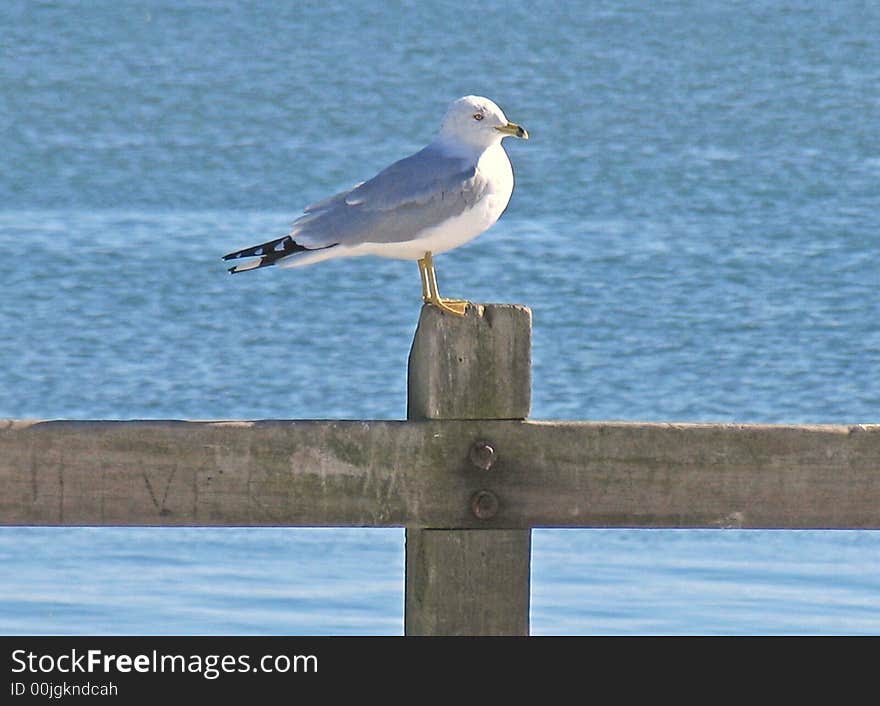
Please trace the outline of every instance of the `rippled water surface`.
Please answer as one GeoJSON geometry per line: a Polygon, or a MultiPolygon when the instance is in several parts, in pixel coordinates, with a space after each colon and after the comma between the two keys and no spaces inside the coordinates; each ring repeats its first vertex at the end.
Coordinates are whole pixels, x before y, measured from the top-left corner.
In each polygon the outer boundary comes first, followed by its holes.
{"type": "MultiPolygon", "coordinates": [[[[880,196],[880,5],[856,1],[504,3],[466,3],[45,2],[8,0],[0,5],[0,247],[5,255],[0,306],[0,418],[401,418],[405,416],[406,362],[420,304],[415,264],[369,258],[228,277],[219,255],[281,234],[303,206],[367,177],[430,140],[447,102],[468,92],[490,96],[533,137],[508,146],[518,180],[509,210],[487,235],[436,261],[445,294],[533,308],[533,419],[875,424],[880,418],[880,196]]],[[[161,529],[0,529],[0,631],[35,633],[402,633],[403,530],[161,529]]],[[[533,540],[532,629],[534,633],[879,633],[880,536],[872,532],[538,530],[533,540]]]]}

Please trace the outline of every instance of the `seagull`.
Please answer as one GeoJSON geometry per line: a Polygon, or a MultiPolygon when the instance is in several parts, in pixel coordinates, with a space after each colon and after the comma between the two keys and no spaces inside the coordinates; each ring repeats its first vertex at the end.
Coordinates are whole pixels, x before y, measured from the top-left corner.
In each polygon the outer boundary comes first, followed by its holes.
{"type": "Polygon", "coordinates": [[[370,255],[417,261],[421,279],[423,301],[452,314],[464,317],[469,301],[441,298],[432,256],[460,247],[490,228],[506,209],[514,188],[513,168],[501,141],[506,137],[529,139],[526,129],[508,120],[501,108],[488,98],[470,95],[451,102],[435,139],[423,149],[388,166],[368,181],[305,208],[286,236],[224,255],[223,259],[260,258],[228,269],[233,274],[277,264],[285,268],[306,265],[333,258],[370,255]]]}

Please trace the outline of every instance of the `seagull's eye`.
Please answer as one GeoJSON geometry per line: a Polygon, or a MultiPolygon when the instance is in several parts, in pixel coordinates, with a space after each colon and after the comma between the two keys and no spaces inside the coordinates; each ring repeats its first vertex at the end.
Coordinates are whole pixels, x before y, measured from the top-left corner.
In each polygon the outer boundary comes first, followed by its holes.
{"type": "Polygon", "coordinates": [[[480,121],[484,119],[484,115],[482,113],[478,112],[473,115],[473,119],[480,121]]]}

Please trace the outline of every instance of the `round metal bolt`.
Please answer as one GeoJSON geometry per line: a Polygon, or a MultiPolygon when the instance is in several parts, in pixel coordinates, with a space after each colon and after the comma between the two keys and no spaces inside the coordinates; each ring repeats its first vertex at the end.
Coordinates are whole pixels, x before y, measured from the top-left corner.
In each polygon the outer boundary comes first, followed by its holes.
{"type": "Polygon", "coordinates": [[[474,466],[482,470],[487,471],[493,466],[497,459],[497,454],[493,446],[485,441],[478,441],[470,448],[469,457],[474,466]]]}
{"type": "Polygon", "coordinates": [[[476,492],[471,499],[471,506],[473,513],[478,519],[487,520],[495,516],[499,507],[499,502],[497,496],[489,490],[482,490],[476,492]]]}

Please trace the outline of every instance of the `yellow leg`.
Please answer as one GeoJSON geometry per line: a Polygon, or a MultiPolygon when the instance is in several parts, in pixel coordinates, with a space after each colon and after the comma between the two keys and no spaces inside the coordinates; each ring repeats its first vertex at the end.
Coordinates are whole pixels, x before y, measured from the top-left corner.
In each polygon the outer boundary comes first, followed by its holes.
{"type": "Polygon", "coordinates": [[[433,263],[432,252],[426,252],[424,257],[418,260],[424,301],[454,315],[464,316],[469,302],[465,300],[455,299],[447,299],[440,297],[436,274],[433,263]]]}
{"type": "Polygon", "coordinates": [[[426,264],[424,259],[419,259],[418,264],[422,288],[423,301],[428,302],[430,298],[430,283],[426,264]]]}

